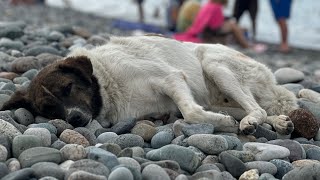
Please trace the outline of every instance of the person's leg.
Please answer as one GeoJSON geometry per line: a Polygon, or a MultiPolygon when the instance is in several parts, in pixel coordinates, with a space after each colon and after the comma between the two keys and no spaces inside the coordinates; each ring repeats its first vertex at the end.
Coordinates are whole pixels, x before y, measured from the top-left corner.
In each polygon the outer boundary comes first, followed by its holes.
{"type": "Polygon", "coordinates": [[[247,8],[246,9],[246,4],[245,2],[247,1],[241,0],[236,0],[234,7],[233,13],[233,17],[236,19],[237,23],[238,23],[242,15],[247,8]]]}
{"type": "Polygon", "coordinates": [[[255,40],[256,34],[256,18],[258,6],[258,4],[257,0],[252,0],[248,3],[250,3],[249,6],[249,12],[252,24],[253,38],[253,40],[255,40]]]}
{"type": "Polygon", "coordinates": [[[288,43],[288,30],[287,23],[285,18],[280,18],[279,20],[278,18],[278,23],[280,28],[281,34],[281,38],[280,51],[283,52],[288,52],[290,49],[288,43]]]}
{"type": "Polygon", "coordinates": [[[143,1],[144,0],[136,0],[138,4],[139,17],[139,21],[142,23],[144,22],[144,13],[142,5],[143,1]]]}
{"type": "Polygon", "coordinates": [[[250,46],[246,39],[242,30],[236,23],[237,22],[230,20],[226,20],[228,21],[225,21],[222,27],[222,31],[225,32],[231,31],[234,36],[236,40],[240,45],[241,47],[245,48],[249,48],[250,46]]]}
{"type": "Polygon", "coordinates": [[[286,53],[287,52],[290,50],[288,42],[288,31],[287,20],[289,17],[290,16],[291,0],[270,0],[274,14],[275,17],[279,26],[281,34],[281,41],[279,50],[286,53]]]}

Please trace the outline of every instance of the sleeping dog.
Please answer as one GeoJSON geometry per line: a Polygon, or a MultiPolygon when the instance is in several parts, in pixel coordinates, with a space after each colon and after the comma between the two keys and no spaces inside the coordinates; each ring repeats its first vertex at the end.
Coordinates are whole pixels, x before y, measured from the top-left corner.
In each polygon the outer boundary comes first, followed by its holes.
{"type": "Polygon", "coordinates": [[[142,36],[140,37],[113,37],[107,44],[90,50],[78,49],[72,52],[63,60],[59,61],[44,68],[39,73],[32,81],[26,92],[19,91],[14,94],[9,101],[5,103],[2,109],[10,109],[22,107],[26,108],[36,115],[41,115],[48,118],[60,118],[75,126],[84,126],[94,119],[109,121],[113,124],[125,119],[133,117],[138,118],[151,113],[172,113],[180,111],[186,123],[209,123],[214,125],[216,131],[231,132],[236,132],[242,131],[247,134],[254,133],[258,125],[265,123],[272,125],[276,131],[282,134],[290,134],[293,130],[293,124],[287,116],[289,112],[298,108],[297,101],[293,93],[278,85],[272,73],[266,66],[255,61],[239,52],[218,44],[205,44],[183,43],[167,38],[152,36],[142,36]],[[225,111],[228,115],[218,112],[225,111]],[[239,124],[235,119],[241,120],[239,124]]]}

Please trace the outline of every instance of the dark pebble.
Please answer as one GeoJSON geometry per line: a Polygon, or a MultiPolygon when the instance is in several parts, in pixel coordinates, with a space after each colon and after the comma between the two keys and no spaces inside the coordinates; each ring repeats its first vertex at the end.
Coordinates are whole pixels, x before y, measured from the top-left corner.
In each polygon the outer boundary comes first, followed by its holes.
{"type": "Polygon", "coordinates": [[[114,132],[119,135],[120,134],[122,134],[129,133],[134,126],[135,126],[136,120],[135,118],[131,118],[129,119],[123,120],[119,122],[113,126],[111,127],[111,131],[114,132]]]}
{"type": "Polygon", "coordinates": [[[231,172],[229,173],[233,175],[231,176],[237,177],[241,176],[246,170],[246,166],[245,165],[241,160],[230,154],[226,152],[221,152],[219,156],[220,161],[226,168],[228,172],[231,172]]]}

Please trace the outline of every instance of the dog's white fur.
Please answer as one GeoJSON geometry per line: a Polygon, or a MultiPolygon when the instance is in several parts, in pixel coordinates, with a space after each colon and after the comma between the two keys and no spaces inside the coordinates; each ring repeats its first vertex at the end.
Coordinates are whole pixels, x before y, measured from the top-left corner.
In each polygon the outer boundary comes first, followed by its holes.
{"type": "Polygon", "coordinates": [[[79,49],[72,52],[69,56],[87,56],[91,61],[94,70],[93,74],[97,77],[100,87],[100,92],[103,99],[103,107],[99,117],[108,119],[113,123],[132,117],[140,117],[147,114],[175,112],[180,110],[186,122],[191,123],[212,123],[217,131],[237,132],[239,124],[231,117],[241,118],[240,130],[252,129],[258,124],[266,122],[272,125],[280,133],[285,131],[289,122],[286,116],[289,112],[297,108],[296,98],[294,94],[282,87],[277,85],[272,73],[266,66],[255,61],[241,53],[219,44],[204,44],[184,43],[165,38],[153,36],[143,36],[139,37],[114,37],[105,45],[91,50],[79,49]],[[229,115],[213,113],[221,110],[227,111],[229,115]],[[204,111],[205,108],[212,111],[204,111]]]}

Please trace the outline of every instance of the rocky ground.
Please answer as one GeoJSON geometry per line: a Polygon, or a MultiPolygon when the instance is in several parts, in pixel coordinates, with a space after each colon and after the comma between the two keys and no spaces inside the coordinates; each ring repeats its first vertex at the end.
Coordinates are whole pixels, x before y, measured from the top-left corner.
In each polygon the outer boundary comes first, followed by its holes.
{"type": "MultiPolygon", "coordinates": [[[[110,123],[100,122],[93,120],[88,126],[75,128],[60,119],[51,120],[38,116],[34,117],[28,110],[22,108],[10,111],[0,111],[0,178],[7,179],[40,179],[44,180],[65,179],[95,179],[100,180],[107,179],[111,180],[122,179],[174,179],[178,180],[197,179],[259,179],[263,180],[272,179],[298,180],[308,177],[320,178],[320,135],[319,131],[320,109],[320,73],[319,52],[299,49],[295,49],[289,54],[278,53],[275,46],[270,45],[267,53],[259,54],[243,51],[248,55],[265,64],[272,69],[278,82],[294,93],[299,99],[300,109],[289,114],[295,126],[295,131],[290,135],[282,135],[278,133],[268,125],[259,126],[256,133],[249,135],[214,132],[214,126],[207,124],[190,125],[172,116],[168,119],[162,116],[147,117],[138,123],[136,119],[129,119],[110,127],[110,123]]],[[[110,34],[125,36],[131,33],[109,27],[112,20],[80,13],[65,9],[57,9],[41,6],[23,6],[11,7],[4,1],[0,1],[0,8],[0,78],[0,107],[16,91],[27,88],[33,77],[45,66],[65,56],[68,52],[77,47],[83,47],[90,48],[107,42],[110,34]]]]}

